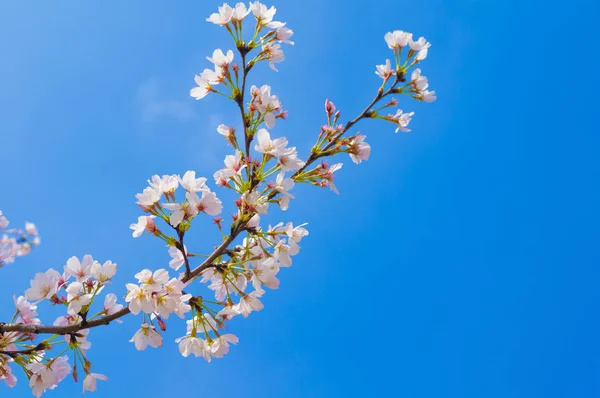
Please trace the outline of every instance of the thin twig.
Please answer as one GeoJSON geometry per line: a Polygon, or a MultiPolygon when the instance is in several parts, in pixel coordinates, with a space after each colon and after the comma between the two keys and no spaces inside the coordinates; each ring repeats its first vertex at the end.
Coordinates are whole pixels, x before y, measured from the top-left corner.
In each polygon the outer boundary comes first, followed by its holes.
{"type": "Polygon", "coordinates": [[[23,350],[5,351],[0,350],[0,355],[5,355],[14,358],[25,355],[30,355],[38,351],[42,351],[48,348],[44,342],[42,342],[36,346],[28,349],[23,350]]]}

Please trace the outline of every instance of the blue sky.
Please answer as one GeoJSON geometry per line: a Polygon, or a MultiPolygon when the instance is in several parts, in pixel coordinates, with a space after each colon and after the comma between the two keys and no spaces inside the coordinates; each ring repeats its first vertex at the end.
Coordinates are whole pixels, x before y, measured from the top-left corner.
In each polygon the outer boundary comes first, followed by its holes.
{"type": "MultiPolygon", "coordinates": [[[[373,66],[391,56],[382,38],[387,31],[403,28],[434,43],[422,69],[439,96],[435,104],[402,103],[402,109],[415,111],[411,134],[394,134],[392,126],[374,122],[358,126],[373,148],[371,160],[357,168],[348,158],[336,182],[342,195],[302,186],[295,190],[298,198],[281,220],[309,223],[310,234],[292,268],[283,270],[281,289],[266,294],[264,310],[231,325],[240,342],[226,358],[210,363],[180,356],[171,340],[181,335],[183,324],[174,321],[166,335],[164,349],[138,352],[127,342],[140,323],[132,316],[122,325],[92,331],[90,357],[95,371],[109,375],[110,381],[99,386],[96,397],[184,395],[198,397],[339,397],[372,396],[423,398],[591,397],[600,394],[599,252],[600,144],[596,92],[599,86],[600,57],[595,49],[598,6],[593,1],[575,0],[568,2],[468,0],[278,2],[278,14],[295,32],[296,47],[286,48],[287,60],[276,74],[263,65],[251,78],[251,84],[271,84],[291,114],[287,121],[278,123],[272,134],[286,136],[306,154],[323,120],[323,100],[329,96],[347,119],[357,114],[371,98],[379,82],[373,66]]],[[[37,271],[61,267],[70,256],[89,254],[100,260],[113,259],[120,267],[112,291],[121,296],[137,269],[165,267],[169,257],[160,242],[147,237],[133,241],[128,226],[139,214],[134,197],[152,174],[181,173],[191,169],[208,176],[219,166],[228,148],[214,130],[219,123],[238,123],[234,104],[216,97],[197,102],[187,96],[195,75],[207,66],[206,55],[231,45],[224,31],[203,21],[220,4],[212,1],[132,2],[3,3],[0,15],[1,137],[4,170],[0,207],[15,225],[30,219],[39,226],[43,243],[33,254],[2,270],[0,308],[6,318],[12,311],[12,293],[22,292],[37,271]]],[[[82,387],[68,380],[47,397],[77,396],[82,387]]],[[[23,374],[15,390],[0,387],[1,396],[30,397],[23,374]]],[[[215,239],[212,229],[197,239],[215,239]]]]}

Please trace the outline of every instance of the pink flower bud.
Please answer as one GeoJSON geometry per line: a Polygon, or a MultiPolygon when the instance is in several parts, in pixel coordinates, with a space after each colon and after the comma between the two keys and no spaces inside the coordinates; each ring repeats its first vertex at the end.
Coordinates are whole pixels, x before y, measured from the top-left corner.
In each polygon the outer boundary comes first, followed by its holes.
{"type": "Polygon", "coordinates": [[[159,316],[157,316],[157,322],[160,329],[164,332],[166,332],[167,328],[167,326],[163,319],[159,316]]]}
{"type": "Polygon", "coordinates": [[[84,357],[83,360],[83,366],[85,371],[87,371],[92,368],[92,364],[88,359],[84,357]]]}
{"type": "Polygon", "coordinates": [[[330,100],[326,99],[325,105],[325,109],[328,116],[329,117],[331,117],[335,111],[336,110],[335,106],[330,100]]]}

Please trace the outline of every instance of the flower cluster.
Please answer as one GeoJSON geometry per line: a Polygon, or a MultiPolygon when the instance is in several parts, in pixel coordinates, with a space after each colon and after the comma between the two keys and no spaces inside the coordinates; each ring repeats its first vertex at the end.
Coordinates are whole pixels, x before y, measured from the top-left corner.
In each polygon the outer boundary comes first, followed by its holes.
{"type": "Polygon", "coordinates": [[[260,218],[255,214],[247,225],[250,232],[240,245],[235,246],[229,254],[230,260],[208,270],[202,274],[202,283],[209,283],[208,288],[214,291],[216,301],[204,300],[201,296],[190,300],[194,316],[187,323],[187,334],[177,340],[181,354],[185,356],[193,354],[197,357],[201,356],[209,362],[211,357],[220,358],[229,351],[229,343],[237,343],[237,337],[231,334],[223,334],[218,331],[224,328],[226,322],[239,315],[247,318],[252,311],[259,311],[264,307],[260,299],[265,293],[264,287],[276,290],[279,286],[277,275],[281,267],[289,267],[292,263],[291,256],[298,254],[300,248],[298,244],[309,232],[302,226],[295,227],[290,223],[285,225],[280,224],[263,231],[259,225],[260,218]]]}
{"type": "MultiPolygon", "coordinates": [[[[414,42],[412,33],[401,31],[394,31],[386,34],[385,39],[389,48],[394,50],[395,57],[397,66],[395,71],[391,69],[391,63],[387,59],[386,64],[377,66],[376,74],[386,80],[398,73],[405,74],[407,70],[424,60],[428,54],[428,50],[431,45],[423,36],[414,42]],[[406,58],[402,61],[401,55],[404,47],[409,47],[406,58]]],[[[413,98],[426,102],[432,102],[436,100],[435,91],[427,91],[428,85],[427,78],[421,75],[421,70],[417,68],[412,72],[411,81],[406,83],[403,90],[413,94],[413,98]]]]}
{"type": "MultiPolygon", "coordinates": [[[[80,326],[95,319],[115,314],[122,310],[123,306],[117,303],[117,296],[109,293],[105,296],[102,309],[94,314],[90,313],[91,306],[117,272],[117,265],[109,260],[102,264],[86,254],[82,259],[75,257],[68,259],[61,273],[53,269],[35,275],[24,295],[14,299],[16,310],[11,323],[17,325],[37,326],[42,324],[37,313],[39,303],[48,300],[52,306],[65,306],[66,314],[58,317],[52,324],[57,329],[63,327],[80,326]]],[[[67,334],[61,339],[56,335],[37,344],[31,344],[38,336],[33,332],[7,332],[0,334],[0,366],[2,377],[11,387],[17,382],[8,364],[14,363],[24,369],[30,381],[30,385],[34,394],[39,397],[45,390],[55,388],[72,370],[73,376],[76,380],[78,363],[85,374],[84,389],[94,391],[96,379],[104,380],[105,376],[91,373],[91,364],[86,357],[87,350],[91,347],[91,342],[87,340],[90,329],[81,329],[75,333],[67,334]],[[73,368],[69,363],[69,356],[48,357],[47,352],[58,344],[67,344],[65,349],[73,352],[73,368]]]]}
{"type": "Polygon", "coordinates": [[[206,185],[206,178],[196,178],[195,171],[187,171],[183,177],[176,175],[153,176],[151,180],[148,180],[149,186],[136,196],[138,200],[138,204],[143,211],[149,214],[148,216],[140,216],[137,223],[130,226],[133,231],[133,237],[139,237],[145,230],[170,242],[166,237],[155,225],[154,218],[159,217],[168,222],[172,227],[177,228],[182,224],[188,229],[190,222],[202,212],[212,216],[220,214],[222,210],[222,203],[217,197],[206,185]],[[175,191],[180,185],[186,191],[185,198],[182,202],[176,202],[175,191]],[[159,203],[162,198],[166,203],[159,203]]]}
{"type": "MultiPolygon", "coordinates": [[[[346,153],[356,165],[368,160],[372,152],[363,133],[350,131],[361,120],[378,119],[394,124],[396,131],[407,132],[414,113],[396,109],[400,101],[394,95],[405,95],[420,102],[432,102],[437,98],[417,66],[426,58],[430,44],[422,37],[415,41],[411,33],[396,31],[385,34],[385,40],[394,58],[374,67],[382,82],[373,100],[357,117],[342,124],[341,113],[331,100],[325,100],[326,120],[316,133],[317,140],[307,155],[301,157],[286,137],[274,137],[271,133],[276,124],[286,119],[287,112],[269,84],[247,86],[249,72],[264,60],[275,70],[275,64],[284,60],[281,44],[291,44],[292,30],[275,20],[276,9],[257,2],[223,5],[206,20],[225,29],[233,38],[235,50],[216,49],[207,59],[213,66],[195,77],[196,86],[189,91],[192,98],[201,99],[212,93],[228,98],[239,108],[242,129],[237,130],[222,123],[215,129],[232,146],[224,158],[224,166],[212,175],[217,186],[229,190],[234,196],[231,208],[231,224],[227,227],[221,215],[224,205],[207,184],[208,179],[190,171],[182,175],[154,175],[140,194],[135,195],[143,214],[130,227],[134,239],[146,234],[160,239],[167,248],[161,263],[180,273],[172,278],[163,265],[156,270],[144,269],[134,275],[138,282],[126,284],[126,306],[117,303],[117,295],[105,294],[102,308],[95,313],[89,310],[116,273],[116,264],[109,261],[101,264],[89,256],[69,258],[61,273],[52,269],[36,274],[24,296],[15,297],[16,312],[9,323],[0,325],[0,379],[10,386],[15,386],[14,366],[20,366],[28,377],[34,394],[39,397],[45,390],[55,388],[70,372],[77,381],[79,368],[85,373],[83,391],[95,391],[97,380],[106,380],[105,376],[91,372],[91,365],[86,356],[91,344],[88,338],[91,328],[109,324],[130,313],[141,317],[141,326],[130,340],[137,350],[161,347],[168,321],[181,323],[181,336],[175,341],[182,356],[201,357],[210,362],[214,358],[222,358],[239,339],[225,330],[233,318],[243,318],[263,309],[263,297],[268,289],[279,289],[279,270],[291,266],[295,255],[299,254],[301,242],[309,233],[305,226],[291,223],[261,224],[261,216],[274,213],[272,203],[285,211],[296,197],[292,192],[298,184],[307,184],[339,192],[333,180],[343,165],[329,158],[346,153]],[[209,255],[199,254],[188,232],[203,213],[211,217],[221,239],[209,255]],[[66,310],[51,326],[43,326],[38,316],[38,304],[45,300],[66,310]],[[244,27],[251,13],[253,18],[251,39],[244,38],[244,27]],[[57,344],[66,344],[66,349],[54,358],[46,354],[57,344]],[[53,335],[34,345],[39,335],[53,335]],[[72,356],[62,355],[70,349],[72,356]]],[[[0,213],[0,229],[8,224],[0,213]]],[[[0,265],[4,261],[0,243],[0,265]]]]}
{"type": "Polygon", "coordinates": [[[30,385],[34,396],[39,397],[48,389],[53,389],[71,373],[71,367],[66,356],[60,356],[45,364],[43,361],[33,362],[26,367],[31,372],[30,385]]]}
{"type": "Polygon", "coordinates": [[[3,233],[0,237],[0,268],[14,261],[16,257],[27,255],[32,249],[34,247],[40,244],[40,238],[36,226],[32,223],[26,221],[24,229],[5,229],[10,223],[0,210],[0,233],[3,233]]]}
{"type": "MultiPolygon", "coordinates": [[[[245,82],[246,73],[260,61],[268,61],[271,68],[276,71],[275,63],[283,62],[285,57],[280,43],[295,44],[289,40],[293,34],[292,30],[286,27],[284,22],[272,21],[276,12],[275,7],[268,7],[257,1],[247,6],[243,3],[238,3],[234,8],[226,4],[219,8],[219,12],[211,15],[207,20],[217,25],[224,26],[234,39],[235,44],[241,55],[243,81],[245,82]],[[254,16],[256,21],[253,34],[253,39],[248,42],[244,41],[242,27],[244,20],[251,12],[254,16]],[[261,49],[250,61],[246,63],[246,54],[257,48],[261,49]],[[267,32],[261,35],[266,27],[267,32]]],[[[222,84],[228,89],[232,98],[238,98],[241,94],[239,85],[240,73],[240,68],[237,63],[233,63],[234,57],[233,50],[228,50],[226,54],[220,49],[216,49],[211,57],[206,58],[215,65],[213,69],[206,69],[194,78],[197,86],[190,91],[190,95],[197,99],[202,99],[211,92],[225,95],[216,89],[215,86],[222,84]]],[[[273,116],[269,116],[270,129],[274,123],[273,116]]],[[[265,108],[270,103],[264,103],[265,108]]],[[[267,112],[272,113],[275,109],[267,112]]]]}
{"type": "MultiPolygon", "coordinates": [[[[167,271],[163,269],[159,269],[153,273],[148,268],[134,275],[138,280],[139,284],[127,284],[128,293],[126,299],[130,312],[136,315],[142,312],[148,316],[150,323],[154,317],[160,325],[161,329],[166,330],[166,325],[163,319],[168,319],[171,313],[174,313],[183,319],[185,313],[189,312],[192,308],[186,302],[193,296],[182,293],[184,283],[177,278],[169,279],[169,275],[167,271]]],[[[131,341],[135,343],[136,349],[143,350],[149,345],[153,347],[157,347],[162,345],[162,339],[157,332],[149,333],[153,329],[144,321],[141,329],[135,335],[131,341]]]]}

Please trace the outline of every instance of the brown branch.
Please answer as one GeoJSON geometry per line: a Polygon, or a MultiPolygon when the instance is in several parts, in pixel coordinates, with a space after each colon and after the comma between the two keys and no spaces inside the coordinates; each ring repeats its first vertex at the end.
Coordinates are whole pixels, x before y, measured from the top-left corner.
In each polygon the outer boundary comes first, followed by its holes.
{"type": "Polygon", "coordinates": [[[191,270],[188,257],[185,248],[183,240],[184,238],[185,233],[178,228],[176,228],[179,240],[176,244],[177,249],[182,253],[184,259],[186,271],[186,276],[188,276],[188,278],[191,273],[191,270]]]}
{"type": "Polygon", "coordinates": [[[46,342],[41,342],[41,343],[34,347],[25,350],[5,351],[0,350],[0,355],[5,355],[14,358],[25,355],[30,355],[38,351],[42,351],[48,349],[49,347],[44,343],[46,342]]]}
{"type": "MultiPolygon", "coordinates": [[[[71,325],[63,326],[30,325],[20,324],[10,324],[0,323],[0,333],[15,332],[34,334],[47,334],[66,335],[75,333],[81,330],[89,329],[104,325],[108,325],[113,321],[131,313],[129,309],[130,308],[126,307],[113,314],[104,316],[96,319],[71,325]]],[[[245,222],[241,222],[233,226],[231,233],[213,252],[203,263],[181,279],[182,283],[188,283],[207,269],[220,265],[213,262],[224,253],[228,247],[245,228],[245,222]]]]}
{"type": "MultiPolygon", "coordinates": [[[[116,313],[88,321],[84,319],[82,322],[73,325],[63,326],[55,326],[12,324],[0,323],[0,333],[11,332],[16,332],[36,334],[52,334],[63,335],[75,333],[81,330],[89,329],[104,325],[108,325],[113,321],[131,313],[129,308],[125,307],[116,313]]],[[[213,262],[227,251],[228,247],[245,228],[247,221],[238,223],[233,225],[230,235],[224,240],[202,264],[193,270],[190,270],[189,260],[185,252],[183,240],[184,233],[177,229],[178,237],[177,247],[183,254],[186,267],[186,272],[181,280],[184,283],[188,283],[208,268],[219,266],[213,262]]],[[[245,46],[238,49],[242,59],[243,69],[242,86],[240,94],[235,99],[241,113],[242,121],[244,125],[244,130],[246,153],[246,157],[249,157],[250,146],[252,139],[249,135],[246,115],[244,109],[244,98],[246,85],[247,75],[252,66],[246,64],[246,55],[250,50],[245,46]]],[[[249,178],[251,177],[250,170],[248,170],[249,178]]]]}
{"type": "Polygon", "coordinates": [[[36,325],[14,324],[6,324],[0,323],[0,333],[13,332],[36,334],[50,334],[65,335],[75,333],[81,330],[88,329],[104,325],[108,325],[111,322],[130,313],[130,311],[127,307],[115,313],[93,320],[65,326],[52,326],[36,325]]]}
{"type": "MultiPolygon", "coordinates": [[[[237,103],[240,110],[243,125],[244,129],[244,133],[245,149],[246,159],[248,159],[250,155],[250,145],[253,138],[249,136],[248,127],[248,123],[245,112],[244,107],[244,101],[247,76],[250,69],[246,63],[246,55],[249,50],[245,47],[238,49],[240,53],[242,60],[242,74],[243,72],[242,81],[242,85],[241,90],[239,95],[236,99],[236,103],[237,103]]],[[[249,174],[251,172],[248,170],[249,174]]]]}

